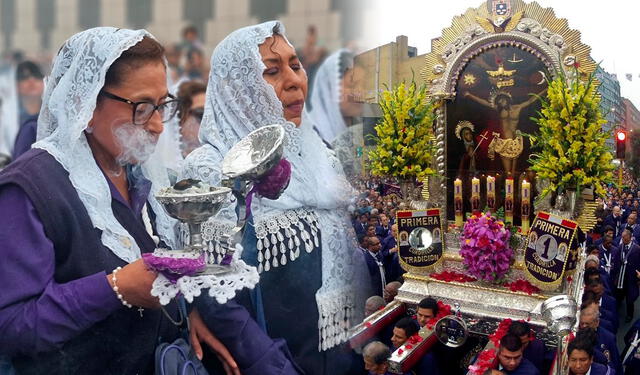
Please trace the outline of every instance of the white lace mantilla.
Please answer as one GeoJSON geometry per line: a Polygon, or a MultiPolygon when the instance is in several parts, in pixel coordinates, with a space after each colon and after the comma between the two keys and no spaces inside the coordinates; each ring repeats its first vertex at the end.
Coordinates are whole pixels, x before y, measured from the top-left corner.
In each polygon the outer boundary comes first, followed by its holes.
{"type": "MultiPolygon", "coordinates": [[[[84,132],[93,116],[97,97],[104,84],[106,73],[111,65],[122,53],[136,44],[145,37],[152,37],[149,33],[143,30],[136,31],[109,27],[98,27],[76,34],[67,40],[55,57],[50,75],[47,79],[40,116],[38,120],[37,141],[32,147],[43,149],[53,156],[69,174],[69,179],[75,189],[91,220],[93,227],[101,231],[101,242],[122,260],[130,263],[140,258],[140,249],[130,233],[118,222],[113,213],[111,206],[112,199],[109,186],[94,158],[84,132]]],[[[154,193],[164,186],[168,185],[166,170],[151,157],[136,173],[140,172],[153,183],[149,202],[156,215],[156,223],[159,235],[168,246],[174,247],[174,220],[168,217],[154,197],[154,193]]]]}
{"type": "Polygon", "coordinates": [[[208,289],[209,296],[215,298],[219,304],[223,304],[234,297],[238,291],[246,287],[252,289],[259,282],[259,276],[255,268],[247,265],[241,260],[235,260],[228,266],[230,272],[218,275],[199,275],[191,277],[185,276],[179,278],[175,284],[170,281],[164,275],[159,274],[153,283],[151,291],[151,295],[159,298],[161,305],[168,305],[180,292],[190,304],[195,297],[200,296],[203,289],[208,289]]]}

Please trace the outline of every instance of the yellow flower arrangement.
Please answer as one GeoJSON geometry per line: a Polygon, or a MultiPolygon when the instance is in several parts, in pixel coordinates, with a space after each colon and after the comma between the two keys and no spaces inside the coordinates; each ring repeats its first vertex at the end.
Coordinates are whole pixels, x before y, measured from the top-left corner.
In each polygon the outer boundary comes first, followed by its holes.
{"type": "Polygon", "coordinates": [[[427,99],[427,91],[425,86],[418,87],[413,81],[410,85],[402,83],[392,90],[383,91],[379,104],[383,115],[381,121],[375,126],[376,136],[371,136],[376,142],[375,148],[369,152],[370,167],[373,174],[379,176],[393,176],[404,179],[413,179],[422,180],[428,176],[435,175],[435,171],[431,168],[433,154],[435,150],[432,125],[435,119],[434,102],[427,99]]]}
{"type": "Polygon", "coordinates": [[[579,189],[584,186],[593,186],[597,195],[605,196],[604,185],[614,181],[612,172],[615,168],[612,162],[613,157],[604,142],[610,136],[601,129],[606,122],[599,109],[600,98],[597,94],[593,74],[585,82],[577,78],[568,80],[564,74],[560,74],[548,83],[547,98],[542,98],[542,108],[538,114],[538,118],[532,118],[539,126],[539,133],[530,137],[532,145],[537,152],[532,154],[529,161],[538,177],[550,181],[549,186],[541,192],[541,198],[554,191],[567,189],[569,187],[579,189]]]}

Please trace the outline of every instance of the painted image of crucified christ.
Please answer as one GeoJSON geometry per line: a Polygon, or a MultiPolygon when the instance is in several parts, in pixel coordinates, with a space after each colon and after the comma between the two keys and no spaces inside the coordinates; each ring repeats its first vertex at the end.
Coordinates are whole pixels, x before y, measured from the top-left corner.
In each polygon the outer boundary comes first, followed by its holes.
{"type": "Polygon", "coordinates": [[[489,159],[493,160],[496,152],[500,156],[504,170],[512,175],[516,174],[517,159],[521,154],[523,150],[523,138],[518,128],[521,111],[538,100],[537,95],[531,95],[525,102],[514,104],[511,94],[503,90],[499,90],[492,93],[490,99],[487,100],[469,92],[464,92],[464,97],[470,99],[483,106],[496,111],[498,115],[500,127],[500,133],[494,132],[493,139],[489,145],[488,154],[489,159]]]}
{"type": "MultiPolygon", "coordinates": [[[[527,159],[532,155],[531,144],[525,139],[527,134],[538,132],[538,124],[533,120],[541,106],[537,98],[545,95],[549,73],[546,63],[533,52],[514,46],[499,46],[489,49],[469,51],[467,63],[460,62],[461,68],[457,74],[453,101],[446,102],[446,160],[448,183],[447,214],[450,219],[455,218],[454,180],[460,177],[465,193],[470,192],[472,177],[481,179],[480,207],[489,206],[495,209],[505,206],[504,184],[506,178],[511,177],[518,180],[528,166],[527,159]],[[488,175],[494,179],[493,194],[489,195],[484,188],[488,175]]],[[[521,212],[517,191],[512,203],[514,211],[521,212]]],[[[470,200],[465,198],[461,203],[466,213],[471,210],[470,200]]]]}

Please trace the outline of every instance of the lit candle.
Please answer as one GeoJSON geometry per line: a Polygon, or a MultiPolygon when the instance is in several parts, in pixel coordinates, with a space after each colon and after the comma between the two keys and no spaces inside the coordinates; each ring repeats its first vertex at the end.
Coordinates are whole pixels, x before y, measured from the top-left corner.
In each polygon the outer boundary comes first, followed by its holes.
{"type": "Polygon", "coordinates": [[[495,208],[495,177],[491,176],[487,176],[487,181],[486,185],[487,189],[487,206],[491,212],[493,212],[495,208]]]}
{"type": "Polygon", "coordinates": [[[530,183],[523,179],[521,189],[521,216],[522,222],[521,229],[523,233],[526,233],[529,229],[530,202],[530,183]]]}
{"type": "Polygon", "coordinates": [[[462,182],[458,177],[454,182],[454,196],[455,218],[455,225],[462,228],[463,222],[463,209],[462,186],[462,182]]]}
{"type": "Polygon", "coordinates": [[[509,177],[505,181],[505,222],[513,223],[513,216],[514,194],[514,183],[513,178],[509,177]]]}
{"type": "Polygon", "coordinates": [[[471,205],[471,209],[474,215],[478,215],[480,212],[479,213],[480,207],[479,209],[480,203],[480,181],[478,178],[474,177],[472,179],[472,184],[471,205]]]}

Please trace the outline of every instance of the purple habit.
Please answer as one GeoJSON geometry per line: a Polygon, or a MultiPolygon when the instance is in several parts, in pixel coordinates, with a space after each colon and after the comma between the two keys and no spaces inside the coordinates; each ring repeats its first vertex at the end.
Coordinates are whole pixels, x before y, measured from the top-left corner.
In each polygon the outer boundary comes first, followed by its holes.
{"type": "Polygon", "coordinates": [[[0,284],[4,290],[0,294],[0,351],[7,354],[43,351],[53,348],[102,320],[121,306],[106,278],[105,271],[62,284],[56,283],[53,277],[55,264],[53,243],[46,237],[43,226],[32,203],[23,190],[14,185],[8,185],[0,190],[0,212],[6,213],[0,216],[0,240],[3,260],[0,264],[0,284]]]}

